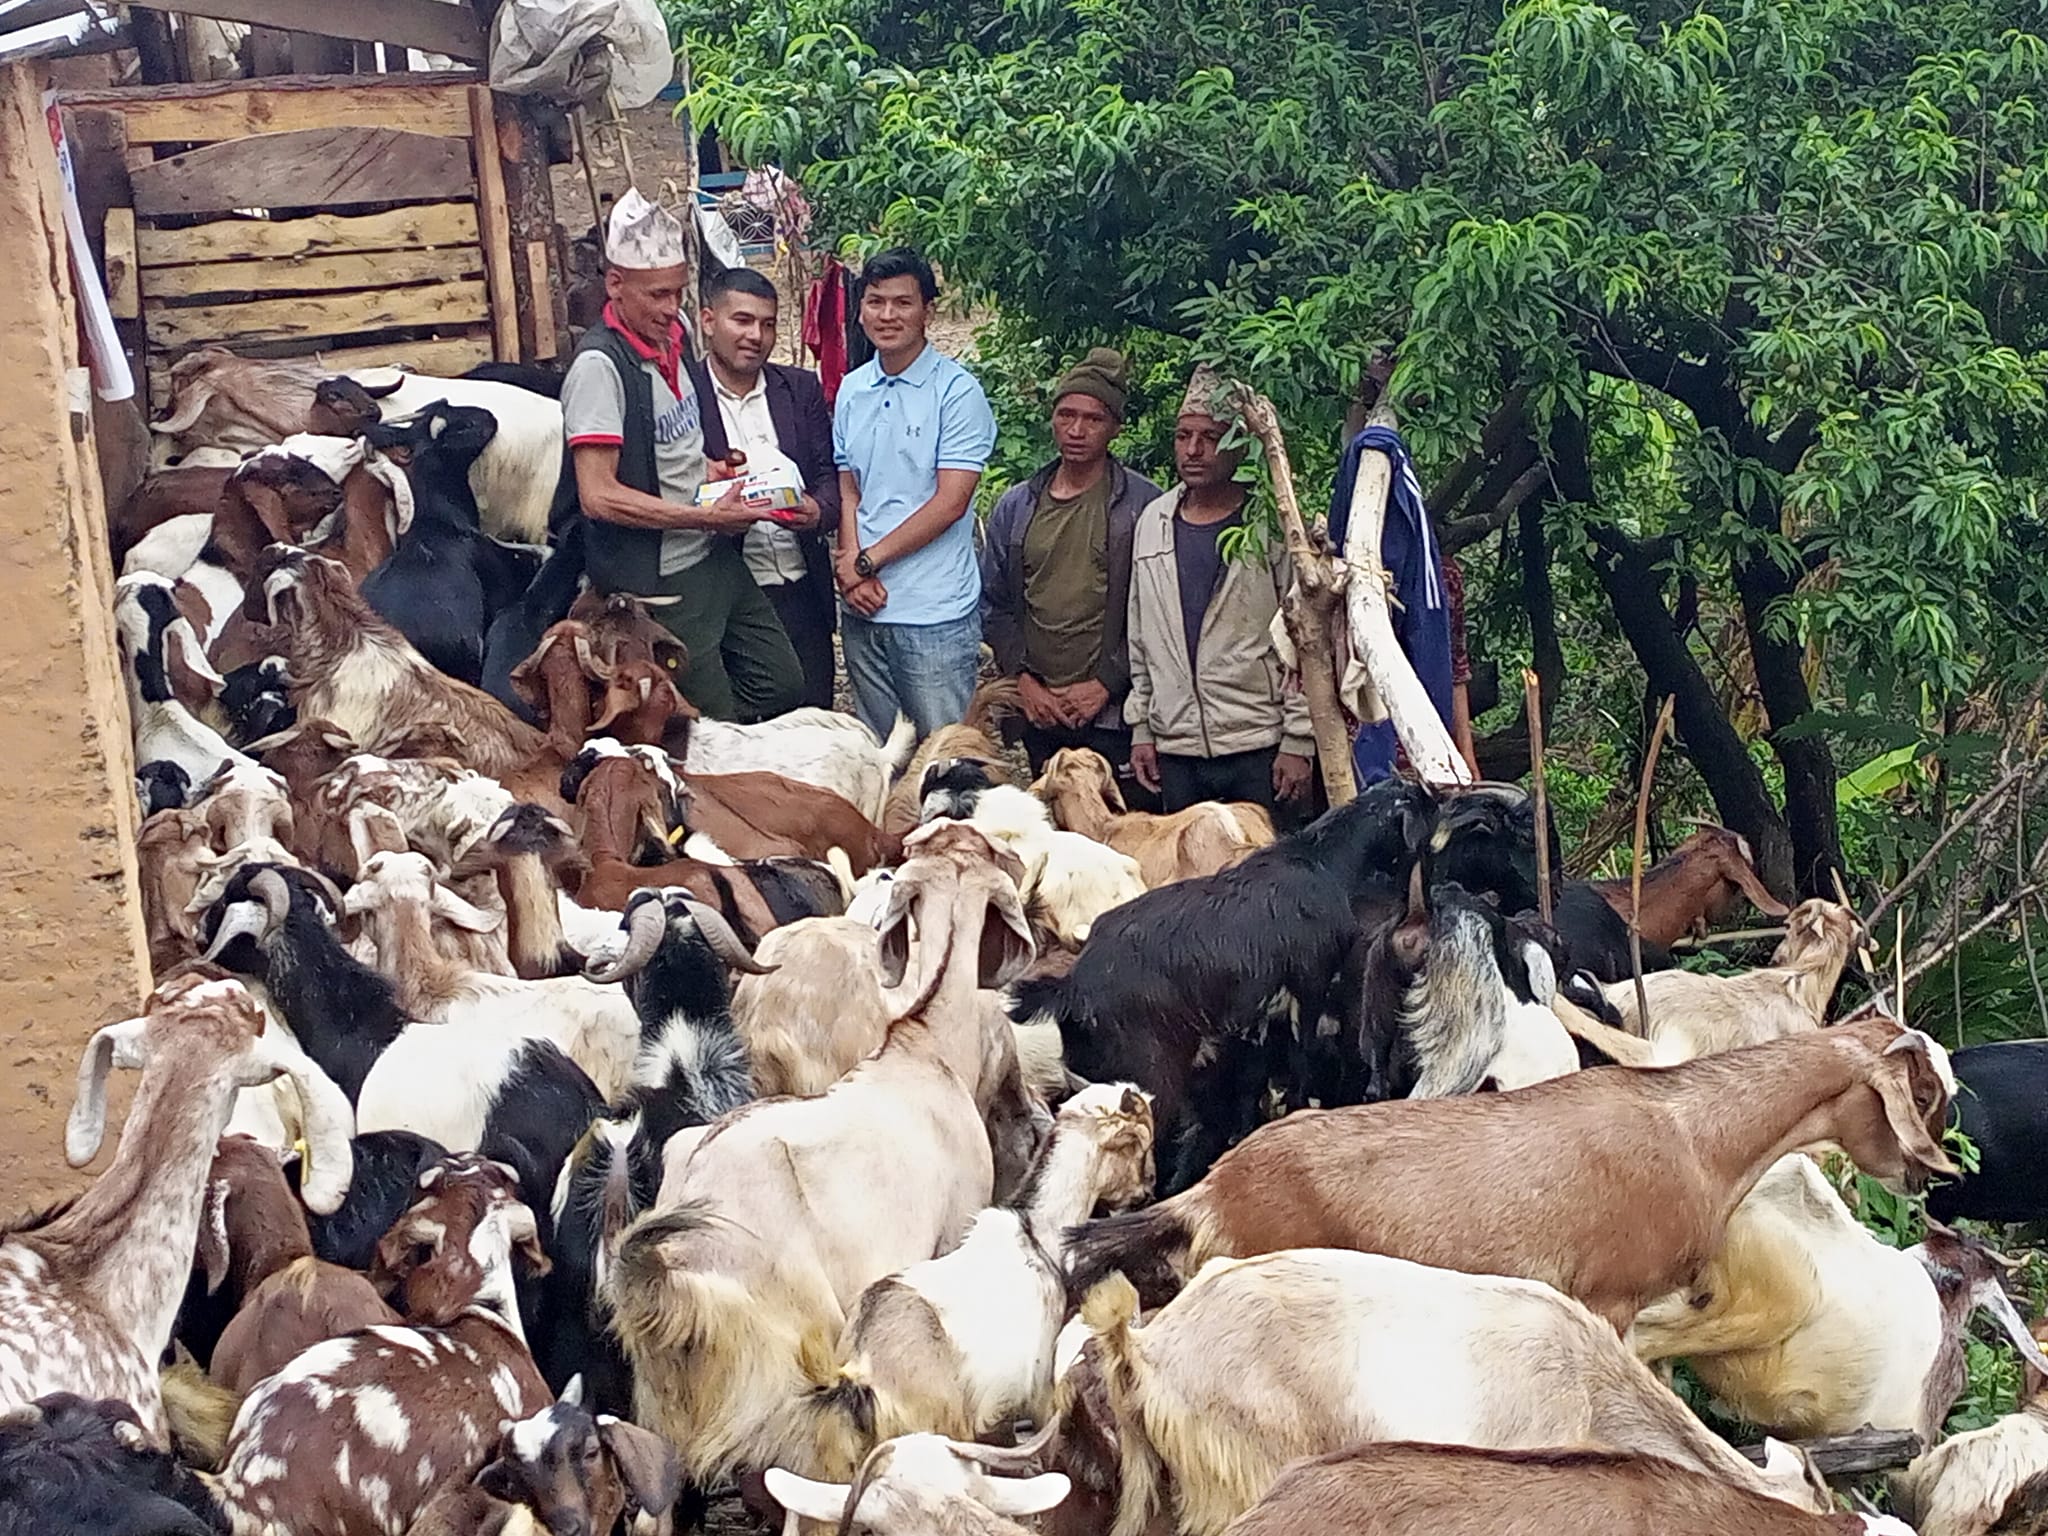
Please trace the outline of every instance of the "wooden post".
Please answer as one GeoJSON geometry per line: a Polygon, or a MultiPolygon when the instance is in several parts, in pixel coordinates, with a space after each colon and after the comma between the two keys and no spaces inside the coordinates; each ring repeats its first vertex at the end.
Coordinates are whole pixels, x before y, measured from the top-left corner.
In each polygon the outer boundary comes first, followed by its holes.
{"type": "Polygon", "coordinates": [[[1636,810],[1632,859],[1629,928],[1631,968],[1637,1007],[1638,1032],[1647,1038],[1650,1024],[1642,966],[1640,924],[1640,897],[1646,845],[1648,811],[1654,776],[1664,737],[1672,722],[1676,699],[1674,694],[1666,697],[1657,717],[1643,767],[1636,810]]]}
{"type": "Polygon", "coordinates": [[[514,262],[514,276],[522,357],[545,360],[557,356],[567,323],[566,301],[557,275],[562,269],[544,133],[525,97],[494,96],[495,148],[501,162],[514,262]]]}
{"type": "Polygon", "coordinates": [[[1338,695],[1333,638],[1334,621],[1343,596],[1338,578],[1316,543],[1311,541],[1297,498],[1287,451],[1274,406],[1264,397],[1240,383],[1231,386],[1235,403],[1249,429],[1264,445],[1281,525],[1293,564],[1294,579],[1283,605],[1286,624],[1295,647],[1327,797],[1332,809],[1349,803],[1357,796],[1350,741],[1338,695]]]}
{"type": "Polygon", "coordinates": [[[491,92],[487,86],[472,86],[469,91],[479,230],[490,302],[494,355],[499,362],[519,361],[521,332],[509,213],[491,92]]]}

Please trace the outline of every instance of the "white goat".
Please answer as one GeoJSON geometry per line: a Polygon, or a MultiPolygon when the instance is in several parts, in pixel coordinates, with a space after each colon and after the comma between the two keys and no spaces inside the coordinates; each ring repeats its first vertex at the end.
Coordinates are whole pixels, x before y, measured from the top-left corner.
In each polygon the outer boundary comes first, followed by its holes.
{"type": "Polygon", "coordinates": [[[517,1038],[549,1039],[582,1068],[608,1102],[627,1088],[640,1044],[640,1020],[623,990],[574,976],[533,980],[464,969],[446,960],[432,942],[431,927],[435,915],[463,927],[494,926],[497,922],[436,881],[430,861],[423,854],[383,852],[370,857],[344,899],[344,912],[364,918],[382,969],[395,980],[400,1003],[416,1018],[517,1038]]]}
{"type": "Polygon", "coordinates": [[[614,1327],[636,1372],[636,1418],[677,1445],[692,1479],[710,1480],[743,1463],[817,1465],[819,1430],[829,1426],[813,1390],[833,1380],[833,1348],[850,1305],[875,1280],[944,1250],[989,1201],[994,1173],[989,1136],[968,1087],[981,1070],[985,1037],[974,1001],[984,951],[1005,976],[1030,957],[1028,930],[1004,857],[971,829],[953,828],[918,845],[892,886],[906,920],[892,925],[894,977],[911,974],[884,1048],[819,1098],[759,1102],[673,1142],[656,1209],[628,1231],[614,1262],[611,1285],[614,1327]],[[912,903],[917,913],[917,965],[909,968],[905,930],[912,903]]]}
{"type": "Polygon", "coordinates": [[[1028,1461],[1015,1450],[960,1443],[937,1435],[917,1433],[881,1444],[863,1463],[853,1485],[819,1482],[775,1466],[765,1473],[766,1488],[787,1513],[783,1536],[795,1536],[804,1519],[880,1536],[1026,1536],[1026,1530],[1012,1519],[1043,1513],[1065,1500],[1071,1485],[1066,1474],[1007,1475],[1013,1466],[1021,1471],[1028,1461]]]}
{"type": "Polygon", "coordinates": [[[1506,1449],[1573,1446],[1645,1452],[1811,1511],[1831,1509],[1831,1498],[1799,1455],[1778,1444],[1761,1472],[1710,1431],[1624,1347],[1612,1328],[1579,1304],[1539,1282],[1434,1269],[1383,1255],[1302,1248],[1245,1260],[1214,1260],[1142,1329],[1130,1327],[1137,1294],[1120,1274],[1093,1289],[1082,1310],[1094,1331],[1121,1448],[1123,1486],[1115,1536],[1137,1536],[1155,1515],[1170,1479],[1185,1536],[1215,1536],[1262,1496],[1287,1462],[1365,1441],[1404,1440],[1506,1449]]]}
{"type": "Polygon", "coordinates": [[[131,546],[122,561],[121,575],[156,574],[174,581],[184,576],[197,560],[213,533],[213,514],[203,512],[174,517],[151,529],[131,546]]]}
{"type": "Polygon", "coordinates": [[[686,773],[713,775],[760,771],[836,792],[879,826],[893,776],[907,761],[916,748],[916,728],[900,714],[885,743],[855,717],[807,706],[749,726],[703,718],[691,719],[681,765],[686,773]]]}
{"type": "Polygon", "coordinates": [[[1644,1308],[1628,1335],[1633,1349],[1645,1361],[1684,1357],[1718,1399],[1751,1423],[1801,1437],[1849,1433],[1861,1427],[1912,1430],[1932,1444],[1962,1383],[1962,1328],[1974,1307],[1986,1306],[2037,1369],[2048,1368],[1998,1281],[1995,1262],[1981,1244],[1940,1233],[1913,1251],[1890,1248],[1860,1224],[1810,1158],[1794,1153],[1773,1164],[1736,1209],[1720,1251],[1689,1286],[1644,1308]],[[1944,1296],[1928,1267],[1942,1261],[1953,1282],[1944,1296]]]}
{"type": "Polygon", "coordinates": [[[469,472],[486,535],[511,543],[544,544],[550,515],[563,465],[563,417],[559,401],[514,385],[484,380],[436,377],[394,369],[356,371],[350,375],[376,399],[383,420],[408,418],[438,401],[487,409],[497,421],[497,432],[469,472]]]}
{"type": "Polygon", "coordinates": [[[978,1215],[958,1248],[869,1286],[857,1303],[840,1344],[842,1386],[832,1395],[863,1432],[881,1440],[922,1430],[973,1440],[1023,1414],[1044,1424],[1051,1403],[1054,1341],[1067,1312],[1062,1233],[1102,1207],[1123,1210],[1150,1196],[1153,1185],[1153,1126],[1148,1096],[1127,1083],[1086,1087],[1061,1106],[1048,1144],[1019,1199],[1023,1209],[989,1208],[978,1215]]]}
{"type": "Polygon", "coordinates": [[[1047,806],[1026,790],[1008,785],[992,785],[979,791],[966,821],[1018,856],[1027,871],[1020,891],[1027,905],[1036,904],[1062,942],[1074,948],[1084,943],[1094,921],[1110,909],[1143,894],[1146,889],[1135,860],[1091,838],[1054,827],[1047,806]]]}
{"type": "Polygon", "coordinates": [[[1773,955],[1771,965],[1727,978],[1679,970],[1658,971],[1642,978],[1651,1021],[1646,1033],[1637,1017],[1634,982],[1610,984],[1603,989],[1630,1029],[1647,1035],[1655,1065],[1667,1065],[1820,1028],[1847,959],[1865,937],[1855,914],[1831,901],[1813,900],[1800,904],[1787,919],[1786,935],[1773,955]]]}

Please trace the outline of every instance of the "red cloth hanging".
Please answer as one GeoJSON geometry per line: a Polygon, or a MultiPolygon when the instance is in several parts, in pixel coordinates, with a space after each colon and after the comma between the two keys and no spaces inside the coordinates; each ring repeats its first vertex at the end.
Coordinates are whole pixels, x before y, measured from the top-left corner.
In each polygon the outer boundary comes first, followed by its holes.
{"type": "Polygon", "coordinates": [[[836,393],[848,371],[846,269],[836,257],[827,257],[822,275],[811,284],[805,300],[802,340],[817,361],[817,368],[828,408],[836,402],[836,393]]]}

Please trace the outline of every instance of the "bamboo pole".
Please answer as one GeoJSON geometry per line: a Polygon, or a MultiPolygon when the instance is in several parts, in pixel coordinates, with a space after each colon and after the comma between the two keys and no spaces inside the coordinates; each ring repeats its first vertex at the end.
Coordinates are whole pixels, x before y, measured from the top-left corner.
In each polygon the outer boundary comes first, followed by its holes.
{"type": "Polygon", "coordinates": [[[1655,771],[1664,737],[1671,724],[1675,706],[1675,695],[1667,695],[1654,726],[1641,777],[1635,819],[1631,874],[1631,900],[1629,926],[1631,969],[1636,1001],[1639,1032],[1648,1038],[1650,1022],[1641,958],[1640,901],[1643,868],[1646,849],[1648,812],[1655,771]]]}
{"type": "Polygon", "coordinates": [[[1523,680],[1530,746],[1539,896],[1539,916],[1547,927],[1553,918],[1553,901],[1545,749],[1541,703],[1541,681],[1534,669],[1523,669],[1523,680]]]}

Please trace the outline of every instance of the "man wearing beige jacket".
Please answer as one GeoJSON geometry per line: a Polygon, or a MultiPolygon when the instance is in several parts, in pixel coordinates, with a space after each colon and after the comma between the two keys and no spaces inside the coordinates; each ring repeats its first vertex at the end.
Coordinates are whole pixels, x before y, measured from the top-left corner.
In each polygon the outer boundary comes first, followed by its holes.
{"type": "Polygon", "coordinates": [[[1133,734],[1132,771],[1140,783],[1158,792],[1168,812],[1207,800],[1306,803],[1315,747],[1303,696],[1285,694],[1268,630],[1292,577],[1284,543],[1269,539],[1266,554],[1247,556],[1230,531],[1242,528],[1249,490],[1235,480],[1243,455],[1221,447],[1233,417],[1215,373],[1198,367],[1183,402],[1174,436],[1178,485],[1143,508],[1134,531],[1127,625],[1131,683],[1124,714],[1133,734]]]}

